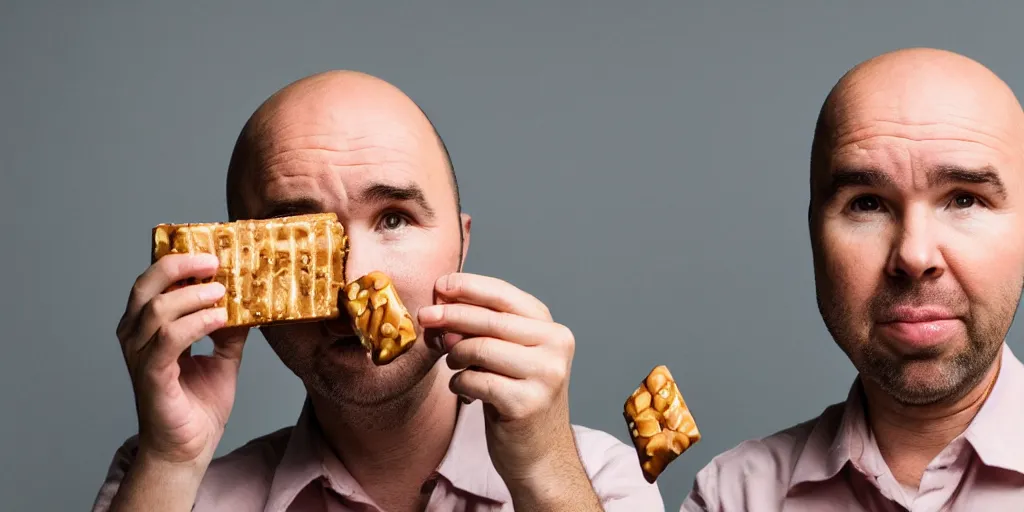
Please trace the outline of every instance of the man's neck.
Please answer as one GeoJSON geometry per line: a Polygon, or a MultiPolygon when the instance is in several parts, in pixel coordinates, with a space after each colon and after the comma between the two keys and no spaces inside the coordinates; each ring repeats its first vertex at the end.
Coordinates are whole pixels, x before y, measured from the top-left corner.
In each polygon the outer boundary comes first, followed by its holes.
{"type": "Polygon", "coordinates": [[[874,436],[880,452],[895,479],[902,484],[917,488],[926,468],[942,450],[966,430],[984,403],[998,375],[1002,357],[1000,353],[982,378],[965,393],[958,397],[937,403],[923,406],[913,406],[900,404],[873,383],[866,379],[862,380],[865,394],[868,425],[874,436]]]}
{"type": "Polygon", "coordinates": [[[458,409],[458,398],[449,390],[447,383],[450,376],[444,363],[435,366],[430,375],[423,379],[421,389],[416,389],[392,403],[370,408],[355,406],[339,406],[313,394],[310,396],[320,427],[327,442],[337,457],[363,490],[380,505],[390,510],[404,509],[417,500],[420,487],[439,465],[447,452],[453,436],[458,409]]]}

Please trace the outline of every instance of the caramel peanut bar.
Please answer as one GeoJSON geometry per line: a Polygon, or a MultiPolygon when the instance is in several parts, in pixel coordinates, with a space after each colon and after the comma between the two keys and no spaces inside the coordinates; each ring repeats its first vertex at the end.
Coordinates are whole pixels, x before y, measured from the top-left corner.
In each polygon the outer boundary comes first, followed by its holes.
{"type": "Polygon", "coordinates": [[[416,339],[416,335],[412,317],[403,305],[389,277],[382,272],[374,271],[348,284],[344,289],[345,307],[353,322],[353,326],[364,348],[370,352],[372,361],[378,365],[387,364],[406,351],[416,339]]]}
{"type": "Polygon", "coordinates": [[[645,478],[649,483],[653,483],[669,464],[701,438],[693,417],[687,407],[671,374],[666,366],[661,365],[654,368],[640,385],[625,402],[623,414],[645,478]]]}
{"type": "MultiPolygon", "coordinates": [[[[187,253],[209,253],[218,256],[220,263],[216,275],[201,282],[218,281],[225,286],[226,292],[216,305],[227,309],[227,326],[251,326],[320,320],[339,316],[338,295],[344,283],[344,267],[348,249],[348,241],[341,224],[334,213],[323,213],[258,220],[247,220],[225,223],[162,224],[153,229],[152,262],[170,254],[187,253]]],[[[172,288],[196,283],[191,280],[176,284],[172,288]]]]}

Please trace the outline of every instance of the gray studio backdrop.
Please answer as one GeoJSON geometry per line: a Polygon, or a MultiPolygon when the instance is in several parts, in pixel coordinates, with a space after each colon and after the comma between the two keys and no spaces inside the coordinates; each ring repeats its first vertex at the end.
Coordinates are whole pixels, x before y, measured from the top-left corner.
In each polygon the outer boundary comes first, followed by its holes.
{"type": "MultiPolygon", "coordinates": [[[[866,57],[901,46],[928,45],[958,50],[983,61],[1024,94],[1023,4],[1005,8],[949,2],[747,2],[536,2],[212,2],[67,2],[6,0],[0,4],[0,201],[3,221],[3,355],[0,359],[1,509],[6,510],[83,510],[90,505],[115,448],[136,429],[131,389],[113,331],[132,282],[148,263],[150,230],[156,223],[225,220],[223,176],[234,139],[247,116],[266,96],[298,77],[331,68],[359,69],[392,81],[421,103],[449,143],[474,229],[467,270],[501,277],[542,298],[579,339],[571,393],[573,421],[609,432],[628,442],[620,411],[624,399],[655,364],[667,364],[677,377],[704,437],[659,479],[668,508],[677,510],[697,471],[715,455],[748,438],[763,436],[817,414],[827,404],[844,399],[854,371],[827,334],[816,311],[806,226],[807,162],[812,127],[821,99],[843,71],[866,57]]],[[[254,331],[243,364],[236,406],[219,454],[297,419],[303,394],[300,384],[254,331]]],[[[1015,329],[1010,345],[1024,350],[1015,329]]]]}

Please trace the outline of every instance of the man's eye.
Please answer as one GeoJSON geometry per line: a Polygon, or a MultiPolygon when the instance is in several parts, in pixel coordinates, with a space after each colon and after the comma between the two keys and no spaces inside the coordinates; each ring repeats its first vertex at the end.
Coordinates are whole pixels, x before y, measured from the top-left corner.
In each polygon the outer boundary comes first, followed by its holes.
{"type": "Polygon", "coordinates": [[[880,200],[875,196],[863,196],[856,199],[852,202],[851,207],[856,211],[875,211],[881,208],[880,200]]]}
{"type": "Polygon", "coordinates": [[[382,217],[380,224],[383,229],[388,230],[394,230],[398,229],[402,227],[406,221],[404,217],[396,213],[389,213],[382,217]]]}
{"type": "Polygon", "coordinates": [[[954,198],[953,203],[957,208],[966,209],[971,207],[976,204],[976,199],[973,195],[967,194],[959,194],[954,198]]]}

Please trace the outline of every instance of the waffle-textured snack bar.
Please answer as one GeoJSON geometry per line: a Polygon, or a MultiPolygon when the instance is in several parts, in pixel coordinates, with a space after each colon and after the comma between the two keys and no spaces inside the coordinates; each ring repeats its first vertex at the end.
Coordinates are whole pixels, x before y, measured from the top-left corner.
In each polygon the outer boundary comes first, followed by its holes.
{"type": "Polygon", "coordinates": [[[402,303],[395,288],[387,275],[378,271],[374,271],[344,286],[345,307],[353,322],[353,326],[364,348],[369,352],[374,363],[378,365],[387,364],[406,351],[416,339],[416,335],[412,317],[402,303]]]}
{"type": "MultiPolygon", "coordinates": [[[[217,281],[225,286],[226,292],[216,305],[227,309],[227,326],[249,326],[322,320],[339,316],[338,295],[345,283],[344,270],[349,241],[335,213],[320,213],[267,219],[216,223],[162,224],[153,228],[152,261],[177,253],[210,253],[219,257],[220,265],[215,275],[201,282],[217,281]]],[[[193,283],[177,283],[175,287],[193,283]]]]}
{"type": "Polygon", "coordinates": [[[699,441],[701,437],[694,420],[667,366],[659,365],[652,370],[646,378],[625,402],[623,414],[645,478],[649,483],[653,483],[668,465],[691,446],[699,441]]]}

